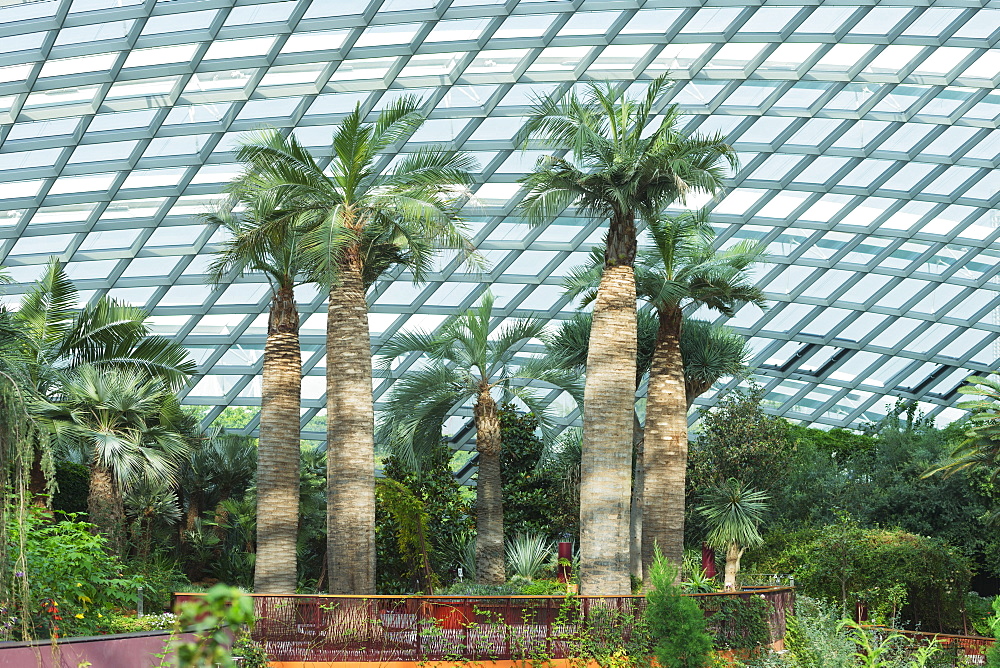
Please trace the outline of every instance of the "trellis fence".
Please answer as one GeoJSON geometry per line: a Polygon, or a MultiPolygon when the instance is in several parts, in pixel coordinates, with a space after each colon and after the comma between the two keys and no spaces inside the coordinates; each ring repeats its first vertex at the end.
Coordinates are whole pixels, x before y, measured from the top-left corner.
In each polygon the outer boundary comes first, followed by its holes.
{"type": "MultiPolygon", "coordinates": [[[[336,596],[314,595],[279,596],[253,595],[257,620],[252,636],[263,644],[271,661],[356,662],[553,659],[590,655],[614,648],[640,648],[648,645],[636,623],[646,606],[643,596],[555,596],[336,596]]],[[[718,610],[724,598],[760,596],[770,603],[767,620],[772,642],[784,638],[786,615],[793,611],[794,591],[785,586],[744,591],[693,595],[709,616],[718,610]]],[[[723,637],[739,632],[723,623],[712,631],[723,637]]],[[[176,603],[197,598],[199,594],[176,594],[176,603]]]]}

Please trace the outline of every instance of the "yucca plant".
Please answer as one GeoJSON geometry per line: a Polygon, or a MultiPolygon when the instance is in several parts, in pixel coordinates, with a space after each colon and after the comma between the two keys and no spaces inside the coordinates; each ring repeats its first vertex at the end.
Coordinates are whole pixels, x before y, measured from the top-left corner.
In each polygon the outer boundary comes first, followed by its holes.
{"type": "Polygon", "coordinates": [[[554,548],[554,543],[541,534],[533,533],[518,533],[514,539],[507,542],[506,549],[507,564],[512,576],[519,576],[530,580],[538,576],[550,558],[554,548]]]}
{"type": "Polygon", "coordinates": [[[768,506],[767,501],[769,497],[766,493],[746,487],[739,481],[731,479],[710,491],[706,499],[706,503],[698,508],[710,529],[707,540],[710,545],[726,550],[726,562],[724,584],[726,590],[736,589],[736,578],[740,565],[740,560],[747,547],[759,545],[763,542],[759,529],[768,506]]]}

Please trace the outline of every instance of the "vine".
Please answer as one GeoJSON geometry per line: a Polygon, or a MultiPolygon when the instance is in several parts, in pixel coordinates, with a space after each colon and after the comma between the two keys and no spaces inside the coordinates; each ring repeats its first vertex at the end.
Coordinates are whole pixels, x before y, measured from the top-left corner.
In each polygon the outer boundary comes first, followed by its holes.
{"type": "Polygon", "coordinates": [[[400,552],[406,562],[410,566],[412,575],[416,575],[424,588],[431,592],[438,584],[437,579],[431,567],[428,546],[428,516],[423,502],[407,487],[398,481],[387,478],[381,478],[376,481],[376,496],[394,520],[397,528],[396,536],[400,552]]]}
{"type": "MultiPolygon", "coordinates": [[[[24,530],[12,532],[7,529],[13,526],[23,529],[27,524],[31,506],[30,481],[36,450],[40,453],[40,466],[50,497],[54,486],[54,468],[47,432],[39,427],[31,415],[17,382],[7,373],[0,371],[0,527],[4,527],[6,534],[17,536],[13,544],[8,540],[0,540],[0,640],[20,639],[25,640],[33,639],[31,620],[34,606],[31,596],[30,579],[27,563],[27,536],[24,530]]],[[[54,627],[58,615],[54,614],[52,622],[54,627]]]]}

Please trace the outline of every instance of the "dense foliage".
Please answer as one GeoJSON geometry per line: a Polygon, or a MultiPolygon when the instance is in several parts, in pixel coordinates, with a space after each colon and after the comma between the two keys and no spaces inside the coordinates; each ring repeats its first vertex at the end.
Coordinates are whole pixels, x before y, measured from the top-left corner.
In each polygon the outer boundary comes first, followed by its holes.
{"type": "Polygon", "coordinates": [[[653,652],[659,665],[663,668],[701,668],[709,663],[713,642],[706,628],[705,614],[692,598],[682,596],[680,590],[674,583],[676,572],[665,559],[660,558],[654,562],[650,575],[652,588],[647,595],[646,615],[654,648],[653,652]]]}

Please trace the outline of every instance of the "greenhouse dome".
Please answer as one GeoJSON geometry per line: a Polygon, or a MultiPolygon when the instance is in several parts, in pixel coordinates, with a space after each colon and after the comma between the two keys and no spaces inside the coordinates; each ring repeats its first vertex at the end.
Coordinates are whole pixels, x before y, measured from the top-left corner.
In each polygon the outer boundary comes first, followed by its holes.
{"type": "MultiPolygon", "coordinates": [[[[577,306],[563,294],[562,280],[603,238],[603,224],[566,211],[548,226],[531,227],[516,215],[520,178],[541,153],[512,143],[533,100],[591,80],[610,80],[626,91],[667,72],[674,82],[658,110],[677,104],[685,130],[725,135],[741,161],[719,198],[687,201],[686,207],[706,207],[722,248],[748,238],[766,243],[770,260],[755,271],[771,307],[744,306],[732,319],[705,312],[750,338],[753,374],[771,412],[816,426],[854,426],[883,417],[898,398],[915,399],[924,413],[956,419],[957,389],[971,373],[989,373],[996,367],[1000,330],[1000,47],[1000,4],[995,0],[954,0],[950,2],[683,3],[660,0],[249,0],[69,0],[30,2],[0,1],[0,256],[12,280],[3,301],[14,308],[52,256],[59,258],[85,301],[105,295],[150,310],[154,330],[183,342],[199,365],[199,374],[182,394],[185,405],[209,406],[207,421],[229,406],[258,407],[269,290],[262,275],[211,285],[205,273],[223,234],[201,218],[237,171],[233,150],[245,132],[268,126],[292,133],[320,159],[328,159],[332,131],[355,105],[374,113],[406,92],[421,96],[428,121],[380,162],[435,144],[471,152],[481,167],[463,212],[488,267],[478,273],[446,254],[420,286],[399,270],[378,280],[369,293],[372,351],[397,331],[434,328],[491,290],[504,317],[569,318],[577,306]]],[[[296,290],[302,316],[304,439],[324,440],[325,294],[309,285],[296,290]]],[[[375,373],[375,408],[408,364],[375,373]]],[[[460,410],[448,423],[459,448],[470,440],[469,412],[460,410]]],[[[697,400],[706,406],[747,379],[728,379],[697,400]]],[[[579,419],[574,405],[553,389],[548,399],[562,404],[565,425],[579,419]]],[[[250,433],[258,426],[251,408],[242,427],[250,433]]],[[[528,343],[521,354],[536,355],[543,347],[528,343]]]]}

